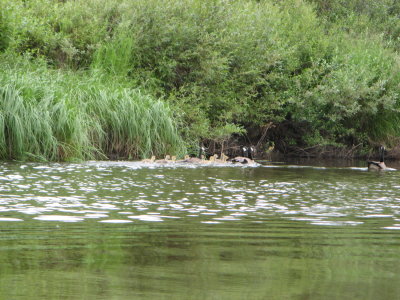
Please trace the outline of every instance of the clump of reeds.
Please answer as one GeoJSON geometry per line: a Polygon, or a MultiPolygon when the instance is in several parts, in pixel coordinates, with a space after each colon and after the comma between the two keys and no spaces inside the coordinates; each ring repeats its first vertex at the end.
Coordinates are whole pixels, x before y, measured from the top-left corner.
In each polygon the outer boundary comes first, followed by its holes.
{"type": "Polygon", "coordinates": [[[17,60],[16,64],[3,64],[0,78],[0,159],[37,160],[66,160],[74,158],[84,159],[95,158],[104,158],[108,156],[133,159],[153,154],[161,156],[167,153],[179,153],[183,151],[183,143],[176,130],[176,125],[169,108],[165,103],[144,94],[137,90],[120,85],[95,73],[84,73],[80,74],[48,70],[43,64],[34,64],[24,60],[17,60]]]}

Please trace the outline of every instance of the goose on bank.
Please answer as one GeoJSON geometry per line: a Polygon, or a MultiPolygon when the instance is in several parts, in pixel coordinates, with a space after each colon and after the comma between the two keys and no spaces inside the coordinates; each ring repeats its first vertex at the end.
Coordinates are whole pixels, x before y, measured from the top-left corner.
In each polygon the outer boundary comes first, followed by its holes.
{"type": "Polygon", "coordinates": [[[379,150],[379,154],[380,158],[379,162],[375,161],[368,161],[367,163],[369,171],[370,170],[383,170],[387,168],[384,161],[384,156],[385,148],[384,146],[380,146],[379,150]]]}

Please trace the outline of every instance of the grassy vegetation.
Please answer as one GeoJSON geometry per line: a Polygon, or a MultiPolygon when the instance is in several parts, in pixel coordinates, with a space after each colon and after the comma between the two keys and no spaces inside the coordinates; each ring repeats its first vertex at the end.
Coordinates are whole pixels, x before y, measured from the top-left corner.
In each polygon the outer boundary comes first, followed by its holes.
{"type": "Polygon", "coordinates": [[[1,103],[0,134],[0,157],[22,159],[40,158],[53,160],[117,155],[134,158],[155,154],[180,153],[200,140],[222,141],[233,135],[247,134],[246,142],[256,143],[267,124],[274,124],[267,137],[273,140],[280,150],[320,146],[346,147],[360,144],[365,148],[382,142],[392,147],[399,142],[399,94],[400,80],[398,48],[400,22],[398,16],[400,9],[396,2],[385,0],[381,2],[370,0],[364,5],[358,0],[345,1],[303,0],[271,1],[240,0],[230,1],[171,0],[167,2],[160,0],[135,1],[121,0],[31,0],[0,0],[1,103]]]}
{"type": "Polygon", "coordinates": [[[398,51],[400,48],[400,25],[399,21],[400,11],[400,2],[395,0],[382,0],[378,1],[372,0],[353,0],[349,1],[339,0],[309,0],[307,1],[315,5],[315,9],[319,17],[328,21],[326,24],[329,27],[339,27],[351,34],[356,35],[368,33],[368,35],[375,34],[382,36],[386,42],[386,46],[398,51]]]}
{"type": "Polygon", "coordinates": [[[166,153],[183,153],[184,144],[177,132],[175,123],[167,104],[143,94],[139,90],[126,87],[94,72],[92,75],[68,71],[49,70],[45,64],[38,61],[32,63],[29,59],[23,58],[15,60],[9,59],[0,64],[0,131],[0,159],[56,160],[67,160],[72,158],[87,159],[111,157],[137,158],[154,154],[160,156],[166,153]]]}

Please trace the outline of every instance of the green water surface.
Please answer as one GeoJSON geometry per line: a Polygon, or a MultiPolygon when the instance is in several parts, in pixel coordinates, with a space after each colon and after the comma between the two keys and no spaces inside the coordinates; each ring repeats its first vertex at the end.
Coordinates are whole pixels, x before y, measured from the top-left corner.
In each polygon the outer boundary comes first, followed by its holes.
{"type": "Polygon", "coordinates": [[[257,167],[187,166],[155,166],[129,162],[90,162],[81,164],[29,164],[3,163],[0,167],[0,299],[300,299],[400,299],[400,172],[393,170],[385,172],[369,172],[363,167],[318,167],[291,165],[273,165],[257,167]]]}

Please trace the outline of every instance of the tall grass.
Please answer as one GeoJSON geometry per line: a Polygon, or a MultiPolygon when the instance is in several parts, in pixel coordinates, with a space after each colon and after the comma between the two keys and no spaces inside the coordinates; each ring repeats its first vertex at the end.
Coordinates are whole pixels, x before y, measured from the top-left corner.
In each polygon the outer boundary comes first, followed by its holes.
{"type": "Polygon", "coordinates": [[[20,90],[14,85],[10,84],[0,87],[0,101],[1,105],[0,110],[1,115],[0,134],[0,156],[2,159],[25,158],[28,156],[41,157],[51,159],[55,159],[57,154],[57,142],[53,135],[51,126],[52,122],[49,110],[49,101],[45,98],[41,101],[37,103],[33,101],[25,101],[20,90]]]}
{"type": "Polygon", "coordinates": [[[79,99],[86,103],[86,112],[91,118],[95,118],[102,130],[102,135],[97,132],[93,134],[97,136],[96,141],[104,152],[130,158],[141,157],[145,157],[154,154],[160,155],[168,153],[180,154],[183,150],[182,146],[182,142],[176,130],[176,125],[171,117],[171,113],[167,105],[163,102],[142,94],[139,90],[126,89],[110,91],[106,91],[103,89],[93,88],[83,95],[87,100],[79,99]]]}
{"type": "Polygon", "coordinates": [[[3,63],[0,75],[0,159],[66,160],[76,158],[83,159],[112,157],[137,158],[154,154],[160,156],[169,153],[179,154],[183,152],[184,146],[176,130],[175,122],[167,105],[163,102],[146,95],[137,90],[121,86],[97,74],[50,71],[43,65],[33,64],[26,60],[18,60],[17,64],[12,65],[3,63]]]}
{"type": "MultiPolygon", "coordinates": [[[[50,119],[59,118],[60,122],[50,127],[58,145],[46,157],[69,156],[92,157],[101,154],[135,157],[180,149],[180,135],[189,143],[196,143],[200,139],[222,140],[233,134],[240,134],[245,127],[255,138],[266,124],[284,125],[286,136],[277,129],[275,136],[287,145],[307,146],[321,144],[339,145],[364,143],[389,142],[400,135],[400,128],[396,126],[399,103],[399,57],[397,52],[400,23],[397,17],[400,5],[390,0],[379,1],[369,0],[364,7],[361,0],[335,1],[309,0],[265,1],[243,0],[228,1],[222,0],[71,0],[0,0],[2,10],[0,20],[0,51],[30,56],[32,60],[45,58],[48,66],[61,70],[41,70],[38,79],[21,80],[26,74],[17,65],[14,71],[3,72],[4,93],[23,99],[21,111],[40,111],[38,102],[48,111],[50,119]],[[391,19],[377,26],[388,12],[391,19]],[[37,99],[30,109],[30,99],[37,99]],[[20,77],[13,79],[12,72],[20,77]]],[[[10,133],[5,137],[16,145],[22,139],[10,133]]],[[[37,153],[33,149],[23,150],[19,145],[14,153],[37,153]]]]}

